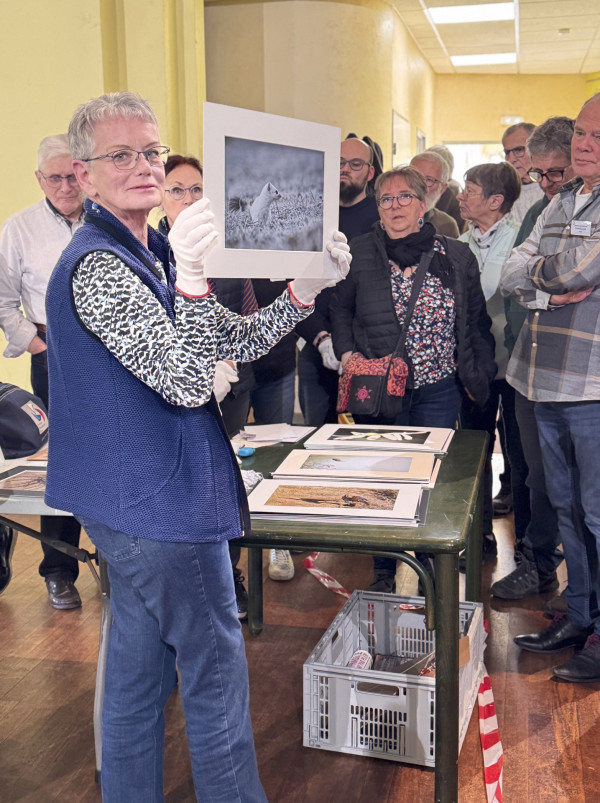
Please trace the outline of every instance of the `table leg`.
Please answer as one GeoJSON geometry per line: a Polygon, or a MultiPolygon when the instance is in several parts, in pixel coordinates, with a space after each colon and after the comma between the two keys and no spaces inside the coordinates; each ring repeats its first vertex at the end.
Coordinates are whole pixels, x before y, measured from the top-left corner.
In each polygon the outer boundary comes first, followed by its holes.
{"type": "Polygon", "coordinates": [[[483,482],[480,482],[476,502],[467,540],[466,561],[465,599],[471,601],[481,601],[482,546],[483,532],[483,482]]]}
{"type": "Polygon", "coordinates": [[[435,555],[436,609],[435,613],[436,629],[436,696],[435,719],[435,803],[455,803],[458,799],[459,683],[459,664],[458,657],[459,625],[458,554],[452,553],[435,555]]]}
{"type": "Polygon", "coordinates": [[[248,581],[249,585],[248,610],[248,623],[249,629],[252,635],[259,635],[263,629],[263,589],[262,566],[262,549],[255,547],[248,547],[248,581]]]}

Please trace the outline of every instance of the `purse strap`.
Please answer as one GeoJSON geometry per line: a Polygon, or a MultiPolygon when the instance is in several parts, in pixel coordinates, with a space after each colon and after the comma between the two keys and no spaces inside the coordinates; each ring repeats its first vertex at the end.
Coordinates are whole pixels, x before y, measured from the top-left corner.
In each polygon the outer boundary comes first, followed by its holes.
{"type": "Polygon", "coordinates": [[[413,284],[399,338],[395,349],[392,354],[392,360],[399,352],[403,352],[408,332],[409,327],[414,311],[415,306],[427,272],[432,260],[434,252],[432,247],[428,252],[424,252],[421,257],[418,267],[413,276],[413,284]]]}
{"type": "MultiPolygon", "coordinates": [[[[422,253],[418,267],[413,276],[413,284],[399,338],[396,347],[390,357],[386,372],[384,385],[387,385],[391,368],[394,358],[403,353],[409,327],[420,291],[424,282],[425,276],[433,258],[434,251],[432,247],[429,251],[422,253]]],[[[411,366],[407,363],[408,368],[412,375],[411,366]]]]}

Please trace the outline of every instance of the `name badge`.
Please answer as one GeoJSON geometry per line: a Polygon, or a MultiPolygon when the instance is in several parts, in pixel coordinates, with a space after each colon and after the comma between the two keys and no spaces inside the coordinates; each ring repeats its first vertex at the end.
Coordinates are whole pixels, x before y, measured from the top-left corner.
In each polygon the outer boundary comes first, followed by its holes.
{"type": "Polygon", "coordinates": [[[587,237],[591,236],[591,221],[581,220],[572,220],[571,223],[571,235],[576,236],[580,236],[587,237]]]}

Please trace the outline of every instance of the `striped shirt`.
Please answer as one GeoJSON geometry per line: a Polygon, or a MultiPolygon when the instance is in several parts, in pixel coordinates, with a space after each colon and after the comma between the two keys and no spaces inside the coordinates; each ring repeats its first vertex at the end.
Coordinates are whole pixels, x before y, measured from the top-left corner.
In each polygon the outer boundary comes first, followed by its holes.
{"type": "Polygon", "coordinates": [[[565,185],[540,216],[530,236],[512,254],[503,271],[500,285],[504,296],[514,296],[529,312],[516,343],[507,371],[507,379],[514,388],[531,400],[543,402],[567,402],[600,400],[600,185],[596,186],[577,211],[575,197],[583,182],[578,178],[565,185]],[[549,295],[582,290],[592,287],[597,288],[582,302],[553,307],[549,306],[549,295]],[[589,224],[589,235],[574,234],[570,223],[574,220],[589,224]]]}

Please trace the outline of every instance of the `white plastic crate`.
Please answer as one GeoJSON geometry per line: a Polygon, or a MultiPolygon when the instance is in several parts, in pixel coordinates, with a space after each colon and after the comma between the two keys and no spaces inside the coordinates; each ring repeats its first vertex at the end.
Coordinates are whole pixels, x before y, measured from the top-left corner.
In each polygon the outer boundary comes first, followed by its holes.
{"type": "MultiPolygon", "coordinates": [[[[346,666],[355,650],[365,649],[373,656],[377,653],[412,658],[425,655],[435,648],[435,633],[426,630],[423,613],[403,610],[402,605],[423,605],[423,599],[355,590],[304,664],[304,689],[303,698],[304,746],[429,766],[435,765],[435,678],[370,670],[359,670],[346,666]],[[378,684],[377,691],[369,691],[369,684],[378,684]]],[[[485,637],[483,625],[483,607],[481,603],[461,602],[460,607],[460,635],[469,637],[469,660],[459,670],[459,750],[462,744],[476,699],[483,668],[485,637]]]]}

